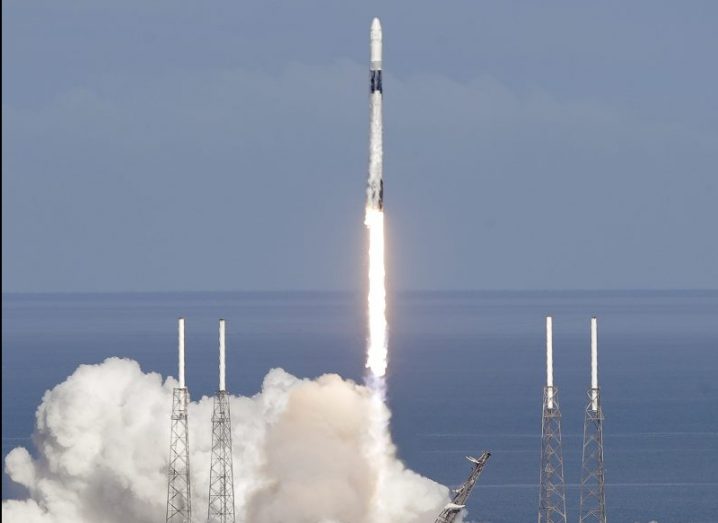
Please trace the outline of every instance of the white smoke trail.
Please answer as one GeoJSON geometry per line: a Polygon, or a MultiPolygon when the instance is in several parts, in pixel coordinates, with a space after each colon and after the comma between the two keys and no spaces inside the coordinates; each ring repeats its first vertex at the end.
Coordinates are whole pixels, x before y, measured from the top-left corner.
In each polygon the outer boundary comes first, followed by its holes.
{"type": "MultiPolygon", "coordinates": [[[[330,374],[310,381],[296,378],[277,368],[266,375],[261,393],[251,397],[231,397],[236,510],[238,523],[373,523],[375,502],[381,506],[385,519],[394,523],[431,523],[448,499],[447,489],[406,469],[397,458],[387,430],[379,436],[386,439],[380,454],[365,453],[377,435],[369,433],[376,425],[369,419],[378,415],[387,426],[390,415],[383,401],[375,403],[376,395],[366,387],[330,374]],[[377,470],[373,459],[381,462],[385,474],[381,491],[377,491],[377,470]]],[[[165,515],[170,406],[174,378],[165,381],[156,373],[144,374],[136,362],[112,358],[99,365],[79,367],[66,381],[46,393],[37,412],[37,425],[34,437],[38,455],[34,458],[22,446],[12,450],[6,458],[6,470],[12,480],[28,488],[29,498],[21,500],[5,500],[2,504],[2,521],[9,523],[155,523],[165,515]]],[[[206,514],[209,479],[212,398],[205,397],[189,405],[193,506],[195,514],[206,514]]]]}

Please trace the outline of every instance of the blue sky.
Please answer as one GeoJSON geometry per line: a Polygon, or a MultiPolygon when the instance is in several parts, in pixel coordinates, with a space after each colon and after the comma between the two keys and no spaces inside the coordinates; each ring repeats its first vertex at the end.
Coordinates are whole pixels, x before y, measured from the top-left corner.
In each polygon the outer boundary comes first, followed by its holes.
{"type": "Polygon", "coordinates": [[[367,164],[368,114],[368,31],[372,16],[382,17],[385,39],[385,194],[390,288],[399,289],[519,289],[718,288],[718,67],[717,3],[713,2],[369,2],[265,1],[203,4],[181,1],[11,1],[3,2],[3,85],[2,274],[4,291],[82,291],[356,289],[364,287],[365,237],[362,223],[367,164]]]}

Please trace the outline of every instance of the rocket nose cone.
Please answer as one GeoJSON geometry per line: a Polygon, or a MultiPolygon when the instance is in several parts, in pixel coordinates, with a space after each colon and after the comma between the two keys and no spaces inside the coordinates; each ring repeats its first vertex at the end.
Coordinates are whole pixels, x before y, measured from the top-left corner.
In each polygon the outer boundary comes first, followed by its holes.
{"type": "Polygon", "coordinates": [[[376,17],[372,19],[371,30],[372,37],[381,37],[382,30],[381,25],[381,23],[378,17],[376,17]]]}

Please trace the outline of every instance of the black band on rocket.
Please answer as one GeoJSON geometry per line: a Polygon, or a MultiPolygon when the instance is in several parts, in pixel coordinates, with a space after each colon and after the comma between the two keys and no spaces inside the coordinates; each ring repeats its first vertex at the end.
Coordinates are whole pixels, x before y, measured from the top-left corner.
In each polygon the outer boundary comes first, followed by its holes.
{"type": "Polygon", "coordinates": [[[382,70],[371,70],[370,73],[371,74],[370,79],[370,92],[373,93],[377,91],[381,93],[383,92],[382,87],[382,70]]]}

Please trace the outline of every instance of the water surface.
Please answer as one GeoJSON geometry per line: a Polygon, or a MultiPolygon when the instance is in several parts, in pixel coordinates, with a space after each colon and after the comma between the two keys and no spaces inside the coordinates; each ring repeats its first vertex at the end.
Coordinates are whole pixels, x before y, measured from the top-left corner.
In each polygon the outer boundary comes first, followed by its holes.
{"type": "MultiPolygon", "coordinates": [[[[600,377],[604,410],[608,515],[611,521],[711,523],[718,521],[718,292],[625,292],[551,292],[407,293],[390,297],[389,401],[393,413],[392,432],[401,456],[410,468],[447,485],[459,485],[470,469],[462,457],[488,449],[493,453],[470,501],[470,520],[511,523],[536,520],[541,398],[544,375],[544,315],[554,315],[555,378],[562,412],[569,520],[577,520],[582,425],[589,374],[589,319],[593,313],[599,317],[600,377]]],[[[216,385],[216,320],[222,316],[228,320],[228,386],[233,393],[255,394],[268,369],[279,366],[300,377],[313,377],[330,371],[361,382],[364,373],[365,317],[363,296],[347,293],[180,293],[168,294],[2,295],[2,455],[17,445],[30,446],[35,412],[44,391],[64,380],[81,363],[99,363],[111,355],[136,359],[145,371],[175,374],[176,318],[186,316],[187,380],[194,398],[214,393],[216,385]]],[[[3,474],[3,498],[23,495],[3,474]]]]}

